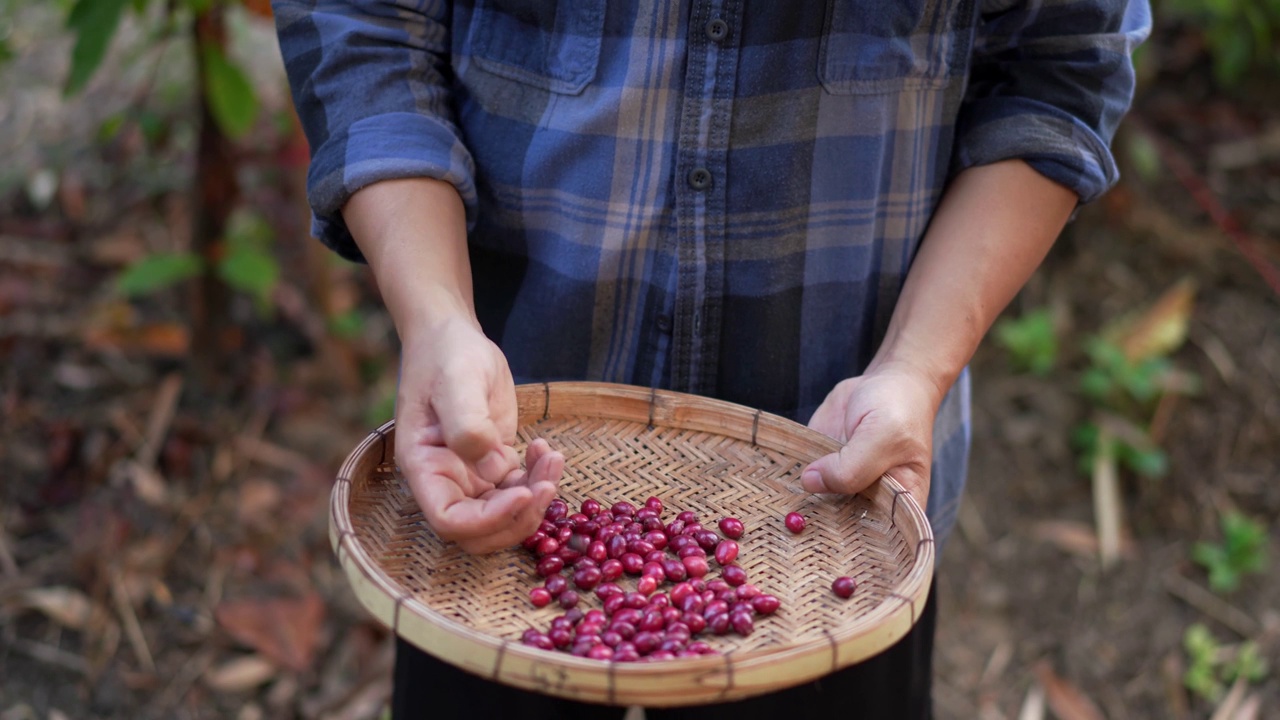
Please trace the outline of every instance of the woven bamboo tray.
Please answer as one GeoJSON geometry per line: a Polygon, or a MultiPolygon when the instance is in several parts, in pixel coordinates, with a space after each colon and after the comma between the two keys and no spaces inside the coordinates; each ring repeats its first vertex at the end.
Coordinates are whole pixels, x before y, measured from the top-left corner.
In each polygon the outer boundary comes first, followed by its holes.
{"type": "MultiPolygon", "coordinates": [[[[930,527],[919,505],[888,476],[857,496],[813,496],[800,489],[797,478],[806,463],[839,447],[835,441],[793,422],[741,406],[677,393],[601,383],[552,383],[517,387],[520,447],[541,436],[567,456],[560,494],[574,508],[589,496],[608,506],[623,499],[639,505],[651,494],[663,498],[666,518],[681,510],[695,510],[711,529],[718,518],[734,514],[746,524],[739,560],[752,582],[782,600],[777,614],[758,618],[752,635],[702,636],[723,655],[647,663],[611,663],[521,645],[520,634],[532,625],[544,631],[560,608],[532,608],[527,591],[537,583],[532,554],[518,547],[486,556],[470,556],[433,536],[394,467],[394,429],[391,421],[369,435],[344,462],[331,497],[331,542],[361,604],[399,636],[455,666],[505,684],[572,699],[620,705],[676,706],[735,700],[800,684],[874,655],[900,639],[918,618],[931,582],[934,548],[930,527]],[[832,579],[850,575],[859,583],[853,598],[841,600],[829,590],[832,579]],[[808,527],[798,536],[783,527],[783,515],[793,509],[806,515],[808,527]]],[[[601,605],[593,593],[581,593],[583,610],[601,605]]],[[[623,578],[623,586],[633,590],[634,579],[623,578]]]]}

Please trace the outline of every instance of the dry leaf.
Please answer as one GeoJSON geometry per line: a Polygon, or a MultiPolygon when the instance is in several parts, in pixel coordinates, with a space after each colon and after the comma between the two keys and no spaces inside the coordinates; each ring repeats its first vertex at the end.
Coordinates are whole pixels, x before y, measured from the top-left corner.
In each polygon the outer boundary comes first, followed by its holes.
{"type": "Polygon", "coordinates": [[[1247,697],[1240,705],[1232,719],[1233,720],[1258,720],[1260,714],[1262,697],[1256,693],[1247,697]]]}
{"type": "Polygon", "coordinates": [[[1099,548],[1098,540],[1094,530],[1082,523],[1070,521],[1055,520],[1057,521],[1042,521],[1035,524],[1033,530],[1033,536],[1037,539],[1051,543],[1066,552],[1091,559],[1097,555],[1099,548]]]}
{"type": "Polygon", "coordinates": [[[1047,661],[1043,660],[1036,664],[1035,671],[1038,681],[1044,689],[1048,706],[1058,720],[1106,720],[1104,716],[1096,704],[1091,700],[1076,686],[1058,675],[1047,661]]]}
{"type": "Polygon", "coordinates": [[[169,502],[169,494],[167,486],[162,476],[154,468],[135,461],[126,461],[125,468],[132,488],[137,497],[150,506],[158,508],[166,507],[169,502]]]}
{"type": "Polygon", "coordinates": [[[1230,690],[1213,713],[1211,720],[1235,720],[1238,710],[1242,703],[1247,686],[1247,681],[1240,677],[1233,684],[1230,690]]]}
{"type": "Polygon", "coordinates": [[[283,499],[283,492],[276,483],[266,479],[252,478],[241,484],[237,497],[237,518],[243,524],[249,526],[261,526],[272,521],[276,511],[283,499]]]}
{"type": "Polygon", "coordinates": [[[84,630],[98,619],[106,616],[106,609],[95,603],[82,592],[73,588],[62,586],[54,586],[29,590],[22,595],[23,602],[27,607],[40,611],[56,623],[69,629],[84,630]]]}
{"type": "Polygon", "coordinates": [[[1036,684],[1029,687],[1018,715],[1018,720],[1044,720],[1045,714],[1045,697],[1044,690],[1040,685],[1036,684]]]}
{"type": "Polygon", "coordinates": [[[1103,332],[1103,336],[1120,347],[1131,362],[1137,362],[1171,353],[1185,342],[1196,289],[1195,283],[1190,279],[1184,279],[1173,286],[1148,308],[1139,314],[1125,316],[1110,324],[1103,332]]]}
{"type": "Polygon", "coordinates": [[[323,601],[317,593],[312,592],[301,598],[271,598],[224,601],[215,608],[215,618],[236,640],[256,650],[278,664],[299,672],[307,670],[312,664],[325,611],[323,601]]]}
{"type": "Polygon", "coordinates": [[[220,692],[235,693],[247,691],[262,685],[274,678],[278,672],[276,665],[261,655],[248,655],[238,657],[206,671],[203,680],[205,685],[211,689],[220,692]]]}
{"type": "Polygon", "coordinates": [[[244,7],[251,13],[259,17],[270,20],[273,16],[270,0],[243,0],[244,7]]]}
{"type": "MultiPolygon", "coordinates": [[[[1033,527],[1032,534],[1036,539],[1050,543],[1067,553],[1090,559],[1097,557],[1099,550],[1098,539],[1094,529],[1080,522],[1061,520],[1038,521],[1033,527]]],[[[1122,532],[1120,540],[1120,551],[1122,556],[1131,556],[1134,550],[1132,540],[1122,532]]]]}
{"type": "Polygon", "coordinates": [[[84,341],[86,347],[96,350],[112,349],[127,352],[136,352],[159,357],[184,357],[190,346],[190,337],[187,328],[175,323],[153,323],[136,328],[126,329],[91,327],[85,332],[84,341]]]}

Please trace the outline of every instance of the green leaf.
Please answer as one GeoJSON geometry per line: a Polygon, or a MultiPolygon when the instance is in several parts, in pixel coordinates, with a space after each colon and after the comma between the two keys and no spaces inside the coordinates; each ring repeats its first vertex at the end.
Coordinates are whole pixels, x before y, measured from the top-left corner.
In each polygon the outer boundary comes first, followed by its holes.
{"type": "Polygon", "coordinates": [[[354,338],[362,331],[364,324],[363,316],[354,308],[345,312],[329,317],[327,323],[329,332],[336,337],[344,339],[354,338]]]}
{"type": "Polygon", "coordinates": [[[382,394],[380,398],[369,406],[365,414],[365,425],[372,427],[379,426],[395,415],[397,389],[393,386],[382,394]]]}
{"type": "Polygon", "coordinates": [[[236,213],[231,219],[227,231],[225,252],[217,267],[218,274],[230,287],[251,294],[263,310],[270,307],[271,296],[279,280],[280,267],[271,251],[273,229],[260,215],[246,211],[236,213]]]}
{"type": "Polygon", "coordinates": [[[1269,669],[1266,660],[1259,652],[1257,642],[1251,640],[1241,644],[1235,656],[1223,669],[1223,678],[1228,683],[1234,683],[1237,679],[1242,678],[1250,682],[1260,682],[1266,678],[1269,669]]]}
{"type": "Polygon", "coordinates": [[[232,245],[218,264],[218,274],[229,286],[253,295],[260,305],[269,305],[271,296],[279,280],[280,268],[274,257],[268,252],[260,248],[246,244],[232,245]]]}
{"type": "Polygon", "coordinates": [[[1010,352],[1014,365],[1019,369],[1041,376],[1048,374],[1055,364],[1058,350],[1057,338],[1051,313],[1047,308],[1041,308],[1027,313],[1019,319],[1006,318],[998,323],[995,330],[997,341],[1010,352]]]}
{"type": "Polygon", "coordinates": [[[73,94],[82,88],[100,65],[125,9],[131,0],[77,0],[67,17],[67,28],[76,35],[76,41],[72,51],[70,72],[63,91],[68,95],[73,94]]]}
{"type": "Polygon", "coordinates": [[[1081,375],[1080,386],[1081,390],[1086,397],[1098,403],[1105,403],[1111,393],[1113,384],[1112,380],[1105,370],[1097,367],[1090,367],[1081,375]]]}
{"type": "Polygon", "coordinates": [[[0,65],[13,59],[14,54],[6,38],[0,37],[0,65]]]}
{"type": "Polygon", "coordinates": [[[103,120],[98,129],[98,138],[99,142],[109,142],[117,137],[125,122],[125,117],[123,113],[116,113],[103,120]]]}
{"type": "Polygon", "coordinates": [[[1169,468],[1168,457],[1160,448],[1156,447],[1139,449],[1125,444],[1121,456],[1124,464],[1136,473],[1149,478],[1160,478],[1166,476],[1169,468]]]}
{"type": "Polygon", "coordinates": [[[203,261],[197,256],[190,253],[155,253],[144,257],[132,264],[119,274],[115,282],[116,290],[127,297],[149,294],[173,285],[183,280],[199,275],[203,268],[203,261]]]}
{"type": "Polygon", "coordinates": [[[1162,162],[1155,144],[1146,134],[1134,133],[1129,136],[1127,146],[1129,159],[1138,176],[1146,183],[1152,183],[1160,178],[1162,171],[1162,162]]]}
{"type": "Polygon", "coordinates": [[[258,101],[251,83],[241,68],[230,61],[216,46],[205,46],[202,51],[205,96],[214,119],[224,134],[232,138],[239,138],[246,134],[255,122],[259,108],[258,101]]]}
{"type": "Polygon", "coordinates": [[[140,110],[137,114],[137,120],[138,126],[149,144],[154,147],[158,145],[166,129],[164,120],[157,113],[147,110],[140,110]]]}

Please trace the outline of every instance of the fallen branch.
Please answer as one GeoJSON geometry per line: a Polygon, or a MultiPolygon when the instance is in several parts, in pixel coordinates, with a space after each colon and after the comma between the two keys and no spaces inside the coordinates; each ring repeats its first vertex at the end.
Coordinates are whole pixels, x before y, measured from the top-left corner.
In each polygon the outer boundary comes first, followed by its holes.
{"type": "Polygon", "coordinates": [[[1171,570],[1163,578],[1166,590],[1171,594],[1216,620],[1242,637],[1248,638],[1253,637],[1260,631],[1260,624],[1247,614],[1209,591],[1171,570]]]}
{"type": "Polygon", "coordinates": [[[19,576],[20,571],[16,561],[9,547],[6,534],[2,522],[0,522],[0,574],[10,578],[15,578],[19,576]]]}
{"type": "Polygon", "coordinates": [[[157,669],[141,626],[120,574],[116,571],[111,582],[111,589],[117,612],[120,617],[126,636],[139,662],[145,671],[154,675],[157,669]]]}
{"type": "Polygon", "coordinates": [[[6,647],[37,661],[62,668],[80,675],[88,676],[90,672],[90,665],[84,658],[54,646],[18,638],[7,633],[4,642],[6,647]]]}

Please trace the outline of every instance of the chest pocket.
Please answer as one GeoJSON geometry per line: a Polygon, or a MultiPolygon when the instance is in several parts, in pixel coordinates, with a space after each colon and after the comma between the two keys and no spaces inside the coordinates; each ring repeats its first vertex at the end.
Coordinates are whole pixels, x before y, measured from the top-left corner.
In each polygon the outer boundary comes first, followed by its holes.
{"type": "Polygon", "coordinates": [[[965,71],[971,38],[973,0],[829,0],[818,66],[820,80],[829,93],[838,94],[884,93],[945,87],[955,77],[965,71]]]}
{"type": "Polygon", "coordinates": [[[605,0],[477,0],[475,5],[474,32],[472,47],[473,59],[477,66],[494,74],[558,93],[579,94],[595,77],[599,63],[605,11],[605,0]]]}

